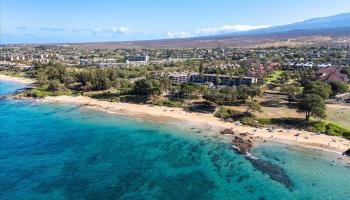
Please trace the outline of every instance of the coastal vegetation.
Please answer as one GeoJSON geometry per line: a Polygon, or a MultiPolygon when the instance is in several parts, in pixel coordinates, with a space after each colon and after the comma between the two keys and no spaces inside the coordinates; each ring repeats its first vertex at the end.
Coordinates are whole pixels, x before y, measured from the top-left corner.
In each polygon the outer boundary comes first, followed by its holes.
{"type": "MultiPolygon", "coordinates": [[[[347,84],[338,81],[324,82],[318,81],[317,69],[307,68],[296,68],[292,66],[278,66],[274,68],[254,68],[252,71],[250,63],[231,57],[235,62],[239,63],[239,67],[232,65],[228,67],[211,67],[215,65],[225,66],[229,59],[219,61],[207,59],[201,60],[186,60],[178,62],[153,63],[143,67],[132,67],[128,68],[118,67],[111,67],[101,68],[93,66],[70,66],[57,62],[33,62],[33,68],[25,70],[14,68],[4,71],[35,79],[37,87],[25,91],[24,95],[30,97],[36,97],[40,98],[49,96],[72,95],[81,95],[112,102],[123,102],[149,104],[170,107],[180,107],[190,111],[211,113],[215,116],[227,121],[239,121],[248,125],[258,126],[275,125],[306,129],[331,135],[341,135],[348,138],[348,130],[339,125],[333,116],[329,116],[327,101],[339,95],[347,92],[349,88],[347,84]],[[249,72],[254,72],[259,81],[253,84],[242,84],[236,87],[226,87],[220,86],[221,80],[217,76],[216,85],[200,84],[189,82],[175,83],[167,77],[159,77],[155,78],[155,74],[175,71],[196,72],[200,74],[226,75],[242,77],[249,72]],[[258,69],[261,73],[255,73],[258,69]]],[[[349,67],[345,67],[342,71],[346,74],[349,67]]],[[[261,59],[262,65],[266,63],[265,59],[261,59]]],[[[244,56],[253,56],[253,54],[248,54],[244,56]]]]}
{"type": "Polygon", "coordinates": [[[57,84],[57,82],[55,83],[51,83],[48,85],[42,85],[41,87],[37,87],[32,89],[27,90],[24,92],[24,96],[29,97],[39,98],[43,98],[49,96],[57,96],[68,95],[72,95],[72,91],[64,88],[60,88],[58,85],[54,85],[52,84],[57,84]],[[53,87],[57,87],[58,88],[53,88],[53,87]]]}

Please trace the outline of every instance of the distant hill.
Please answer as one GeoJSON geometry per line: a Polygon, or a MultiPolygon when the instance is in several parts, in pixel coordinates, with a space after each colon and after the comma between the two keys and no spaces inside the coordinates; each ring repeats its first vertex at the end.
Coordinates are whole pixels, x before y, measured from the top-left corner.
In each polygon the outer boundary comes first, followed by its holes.
{"type": "Polygon", "coordinates": [[[291,24],[279,26],[277,26],[261,29],[250,31],[244,32],[240,34],[258,34],[275,33],[292,31],[303,30],[321,30],[337,28],[346,28],[344,27],[350,28],[350,13],[343,13],[345,14],[341,14],[333,16],[320,18],[316,18],[303,21],[291,24]]]}
{"type": "Polygon", "coordinates": [[[85,46],[91,48],[211,48],[220,46],[225,47],[249,48],[258,47],[283,46],[314,46],[318,45],[335,46],[348,46],[350,43],[350,13],[346,13],[328,17],[311,19],[291,24],[266,28],[243,32],[220,35],[199,37],[192,38],[153,40],[145,41],[115,42],[103,42],[78,44],[81,46],[85,46]]]}

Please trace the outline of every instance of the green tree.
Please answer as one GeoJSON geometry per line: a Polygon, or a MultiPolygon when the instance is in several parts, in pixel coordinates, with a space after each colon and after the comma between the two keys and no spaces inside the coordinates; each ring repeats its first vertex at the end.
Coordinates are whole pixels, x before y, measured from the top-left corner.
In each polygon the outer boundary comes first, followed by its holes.
{"type": "Polygon", "coordinates": [[[288,104],[291,104],[291,102],[297,95],[301,93],[301,89],[300,86],[294,84],[288,85],[290,84],[286,84],[282,86],[281,91],[287,94],[288,98],[288,104]]]}
{"type": "Polygon", "coordinates": [[[345,83],[337,81],[334,81],[329,83],[332,89],[332,96],[336,96],[338,94],[342,94],[348,92],[349,88],[349,86],[345,83]]]}
{"type": "Polygon", "coordinates": [[[231,87],[226,87],[219,90],[219,91],[222,95],[222,100],[226,103],[231,103],[237,100],[237,90],[231,87]]]}
{"type": "Polygon", "coordinates": [[[61,88],[60,81],[56,79],[52,80],[50,80],[49,83],[47,90],[52,91],[57,91],[61,90],[61,88]]]}
{"type": "Polygon", "coordinates": [[[340,72],[344,74],[346,74],[350,79],[350,65],[346,66],[340,71],[340,72]]]}
{"type": "Polygon", "coordinates": [[[199,74],[202,75],[204,70],[203,67],[204,69],[203,65],[203,61],[201,61],[199,68],[199,74]]]}
{"type": "Polygon", "coordinates": [[[148,99],[150,99],[160,95],[161,93],[160,82],[157,80],[142,79],[135,82],[133,89],[134,94],[138,95],[142,95],[147,96],[148,99]]]}
{"type": "Polygon", "coordinates": [[[172,84],[170,79],[168,78],[162,78],[159,80],[160,84],[160,91],[161,93],[165,92],[169,92],[171,89],[172,84]]]}
{"type": "Polygon", "coordinates": [[[238,98],[243,100],[245,101],[248,97],[247,90],[248,92],[249,88],[247,85],[240,85],[237,89],[237,94],[238,98]]]}
{"type": "Polygon", "coordinates": [[[180,88],[179,93],[182,98],[189,99],[197,99],[201,92],[201,86],[193,83],[184,83],[180,85],[180,88]]]}
{"type": "Polygon", "coordinates": [[[249,113],[256,112],[262,112],[261,106],[257,103],[257,102],[251,101],[247,103],[246,104],[247,108],[247,112],[249,113]]]}
{"type": "Polygon", "coordinates": [[[309,121],[310,117],[313,116],[321,118],[325,118],[326,115],[325,114],[326,107],[324,101],[324,99],[318,95],[312,94],[306,94],[302,100],[298,103],[298,111],[301,112],[305,113],[306,120],[309,121]]]}
{"type": "Polygon", "coordinates": [[[41,86],[47,83],[48,82],[48,78],[45,72],[46,71],[41,70],[37,72],[35,76],[36,80],[36,83],[40,86],[41,86]]]}
{"type": "Polygon", "coordinates": [[[105,90],[111,88],[112,84],[112,82],[109,77],[108,71],[99,69],[96,72],[96,81],[94,85],[95,88],[99,90],[105,90]]]}
{"type": "Polygon", "coordinates": [[[249,87],[248,85],[248,90],[246,91],[248,96],[250,97],[250,101],[253,102],[255,97],[259,96],[261,95],[261,91],[259,87],[256,85],[250,85],[249,87]]]}
{"type": "Polygon", "coordinates": [[[219,90],[217,89],[212,89],[204,93],[203,98],[210,102],[211,102],[217,105],[222,105],[229,104],[237,100],[237,92],[234,88],[226,87],[219,90]]]}
{"type": "Polygon", "coordinates": [[[324,99],[328,99],[331,94],[332,94],[332,90],[330,85],[319,81],[310,81],[304,88],[303,93],[304,95],[309,94],[314,94],[319,96],[323,98],[324,99]]]}

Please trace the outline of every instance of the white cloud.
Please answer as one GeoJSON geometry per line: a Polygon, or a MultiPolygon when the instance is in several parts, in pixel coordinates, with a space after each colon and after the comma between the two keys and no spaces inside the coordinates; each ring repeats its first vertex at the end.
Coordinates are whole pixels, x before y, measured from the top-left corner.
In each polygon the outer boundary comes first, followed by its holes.
{"type": "Polygon", "coordinates": [[[183,31],[179,32],[175,32],[169,31],[165,34],[170,38],[181,38],[190,37],[190,33],[188,32],[183,31]]]}
{"type": "Polygon", "coordinates": [[[264,28],[271,27],[268,25],[259,25],[255,26],[247,25],[226,25],[221,27],[203,28],[199,28],[192,32],[182,31],[176,32],[170,31],[166,32],[166,36],[169,38],[183,38],[196,36],[211,35],[227,33],[236,32],[248,31],[251,30],[264,28]]]}
{"type": "Polygon", "coordinates": [[[100,28],[95,28],[91,31],[95,33],[100,33],[104,31],[100,28]]]}
{"type": "Polygon", "coordinates": [[[144,30],[143,29],[140,33],[144,35],[148,35],[149,34],[148,31],[144,30]]]}
{"type": "Polygon", "coordinates": [[[120,33],[124,33],[122,34],[129,33],[130,32],[130,28],[122,26],[118,27],[113,27],[113,32],[120,33]]]}
{"type": "Polygon", "coordinates": [[[198,35],[209,34],[214,34],[228,32],[236,32],[247,31],[257,29],[270,27],[267,25],[260,25],[256,26],[246,25],[226,25],[221,27],[207,28],[202,28],[196,29],[195,33],[198,35]]]}

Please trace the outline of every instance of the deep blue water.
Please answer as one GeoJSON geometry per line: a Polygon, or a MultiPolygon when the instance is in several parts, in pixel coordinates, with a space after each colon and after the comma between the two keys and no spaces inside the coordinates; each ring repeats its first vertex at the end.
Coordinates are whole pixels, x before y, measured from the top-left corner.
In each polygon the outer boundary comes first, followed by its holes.
{"type": "MultiPolygon", "coordinates": [[[[28,101],[18,101],[0,100],[0,199],[121,199],[241,199],[248,200],[290,199],[343,200],[350,199],[350,169],[339,160],[336,166],[331,166],[330,161],[336,156],[328,153],[283,145],[271,144],[263,144],[253,150],[254,154],[262,160],[280,166],[295,185],[291,190],[254,168],[252,164],[229,148],[229,139],[212,134],[200,133],[190,125],[166,124],[159,124],[132,118],[101,113],[71,105],[46,104],[28,101]]],[[[6,94],[23,86],[18,84],[0,82],[0,94],[6,94]]]]}

